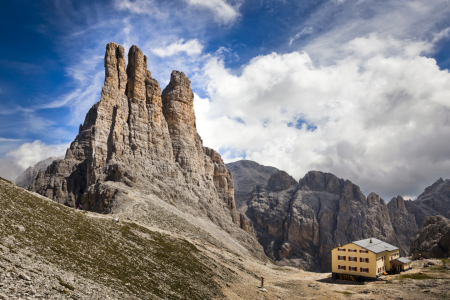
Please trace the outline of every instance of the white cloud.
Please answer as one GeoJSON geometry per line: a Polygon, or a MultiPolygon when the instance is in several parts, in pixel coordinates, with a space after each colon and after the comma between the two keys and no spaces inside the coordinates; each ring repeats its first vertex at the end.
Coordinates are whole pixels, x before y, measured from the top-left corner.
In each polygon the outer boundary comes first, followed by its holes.
{"type": "Polygon", "coordinates": [[[6,157],[13,160],[17,165],[23,169],[25,169],[35,164],[40,161],[52,156],[56,157],[60,157],[64,155],[69,144],[47,145],[38,140],[31,143],[25,143],[16,149],[11,151],[6,154],[6,157]]]}
{"type": "Polygon", "coordinates": [[[166,57],[174,55],[183,52],[190,56],[202,54],[203,46],[197,39],[193,39],[185,42],[182,38],[174,43],[164,47],[150,49],[153,53],[160,57],[166,57]]]}
{"type": "Polygon", "coordinates": [[[358,37],[366,37],[371,34],[376,33],[379,37],[386,38],[390,36],[397,40],[414,42],[427,41],[434,43],[433,38],[436,31],[440,32],[439,25],[448,23],[448,16],[450,12],[450,6],[447,1],[435,0],[397,0],[395,1],[349,1],[333,4],[331,1],[324,5],[309,17],[301,26],[310,26],[321,30],[313,38],[303,45],[301,49],[307,51],[314,61],[319,61],[326,64],[331,64],[333,60],[341,58],[346,55],[345,50],[342,46],[358,37]]]}
{"type": "Polygon", "coordinates": [[[450,27],[449,27],[435,34],[434,35],[432,42],[432,43],[436,43],[443,39],[448,38],[450,34],[450,27]]]}
{"type": "Polygon", "coordinates": [[[21,141],[20,139],[16,139],[2,138],[0,136],[0,143],[3,142],[16,142],[21,141]]]}
{"type": "Polygon", "coordinates": [[[234,5],[230,5],[224,0],[185,0],[188,4],[200,7],[204,7],[210,10],[214,13],[216,21],[222,23],[228,24],[234,22],[240,15],[239,10],[238,12],[240,6],[240,2],[234,5]]]}
{"type": "Polygon", "coordinates": [[[161,17],[165,15],[158,9],[158,7],[153,0],[115,0],[115,5],[117,9],[122,10],[127,10],[133,13],[142,14],[147,14],[153,17],[161,17]]]}
{"type": "Polygon", "coordinates": [[[23,143],[17,148],[16,140],[8,139],[0,139],[0,147],[2,142],[14,142],[10,145],[16,145],[16,148],[8,152],[4,157],[0,157],[0,176],[11,181],[15,181],[18,176],[27,168],[34,165],[38,162],[53,156],[54,157],[63,157],[70,144],[62,144],[48,145],[38,140],[31,143],[23,143]]]}
{"type": "Polygon", "coordinates": [[[450,177],[450,123],[448,116],[450,105],[450,75],[447,70],[441,71],[435,60],[419,55],[425,49],[431,49],[432,45],[419,41],[403,40],[371,34],[365,37],[358,37],[341,46],[346,55],[328,65],[315,63],[306,52],[295,52],[284,54],[274,53],[253,58],[239,76],[224,67],[223,61],[214,57],[204,68],[208,94],[211,100],[196,98],[200,105],[196,107],[197,123],[199,131],[207,146],[240,156],[245,153],[247,158],[266,165],[272,165],[289,172],[298,179],[310,170],[319,170],[333,173],[340,177],[347,178],[360,185],[366,193],[374,191],[385,197],[399,194],[408,195],[421,192],[425,186],[441,177],[450,177]]]}
{"type": "Polygon", "coordinates": [[[0,157],[0,177],[11,181],[14,182],[17,177],[24,171],[24,169],[17,165],[12,159],[5,157],[0,157]]]}
{"type": "Polygon", "coordinates": [[[293,37],[290,38],[289,42],[289,46],[291,46],[293,42],[299,38],[304,35],[312,34],[314,31],[313,27],[312,26],[308,26],[304,28],[293,37]]]}

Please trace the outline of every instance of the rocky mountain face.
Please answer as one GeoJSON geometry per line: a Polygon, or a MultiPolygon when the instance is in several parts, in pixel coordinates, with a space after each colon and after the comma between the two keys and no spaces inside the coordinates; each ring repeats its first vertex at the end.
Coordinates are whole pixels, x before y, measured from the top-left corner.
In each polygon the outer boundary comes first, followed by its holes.
{"type": "Polygon", "coordinates": [[[211,222],[228,233],[255,256],[264,259],[262,249],[254,237],[252,224],[244,215],[237,212],[234,197],[234,187],[232,175],[217,152],[204,146],[197,132],[193,107],[194,96],[188,79],[183,72],[172,71],[170,82],[162,93],[158,81],[152,77],[147,67],[147,58],[137,46],[131,46],[126,66],[124,48],[116,43],[109,43],[106,48],[105,61],[105,80],[100,99],[88,112],[77,136],[68,149],[64,159],[53,162],[45,173],[40,172],[31,185],[30,189],[55,201],[72,207],[81,205],[83,209],[103,213],[116,213],[132,210],[134,214],[142,214],[143,207],[149,207],[149,201],[164,201],[188,218],[192,217],[201,218],[189,220],[207,228],[200,219],[211,222]]]}
{"type": "Polygon", "coordinates": [[[408,211],[407,206],[406,208],[407,203],[411,203],[413,201],[405,201],[401,196],[397,196],[392,199],[387,205],[389,213],[389,218],[393,228],[396,234],[398,242],[404,252],[402,252],[402,255],[409,253],[409,249],[411,242],[419,230],[420,227],[417,224],[415,216],[412,212],[408,211]]]}
{"type": "Polygon", "coordinates": [[[315,171],[311,171],[297,184],[286,177],[284,187],[291,185],[286,189],[271,190],[269,183],[266,187],[258,186],[249,202],[247,214],[254,222],[258,238],[265,248],[266,254],[273,259],[279,260],[279,264],[300,267],[314,271],[328,271],[331,265],[331,249],[339,244],[345,244],[355,240],[361,239],[368,235],[377,237],[396,245],[396,236],[393,228],[389,221],[389,212],[383,199],[372,192],[367,198],[362,193],[358,186],[347,180],[340,179],[331,174],[315,171]]]}
{"type": "Polygon", "coordinates": [[[412,242],[410,255],[411,255],[415,258],[421,257],[428,258],[446,258],[450,257],[450,220],[447,219],[441,216],[433,216],[427,218],[419,232],[412,242]]]}
{"type": "Polygon", "coordinates": [[[247,210],[246,202],[247,198],[251,195],[254,188],[258,185],[266,185],[269,179],[272,174],[278,171],[278,169],[274,167],[266,166],[261,165],[253,161],[247,160],[241,160],[233,163],[226,164],[226,166],[232,173],[233,178],[235,186],[235,202],[238,210],[245,211],[247,210]]]}
{"type": "MultiPolygon", "coordinates": [[[[402,255],[408,255],[411,242],[421,227],[423,215],[438,215],[437,208],[446,212],[445,204],[448,198],[447,189],[448,181],[439,181],[429,188],[415,201],[406,201],[400,196],[393,198],[388,204],[376,194],[363,195],[358,186],[347,180],[340,179],[332,174],[315,171],[308,172],[298,183],[284,171],[274,171],[266,181],[262,177],[258,183],[249,184],[242,179],[235,182],[236,189],[240,191],[246,214],[252,220],[259,241],[264,247],[266,255],[280,264],[298,267],[313,271],[330,271],[330,250],[340,244],[346,244],[353,241],[373,236],[399,247],[402,255]]],[[[227,164],[233,174],[256,174],[265,167],[246,161],[227,164]],[[255,166],[256,171],[248,170],[255,166]]]]}
{"type": "Polygon", "coordinates": [[[444,181],[442,177],[433,184],[425,189],[423,193],[417,197],[416,201],[408,201],[405,203],[408,211],[414,215],[418,227],[421,228],[428,217],[432,216],[441,215],[450,220],[450,180],[448,179],[444,181]]]}
{"type": "Polygon", "coordinates": [[[50,157],[37,163],[33,166],[28,167],[16,180],[15,183],[18,185],[27,189],[35,178],[38,175],[39,171],[44,172],[47,168],[53,161],[59,159],[56,157],[50,157]]]}

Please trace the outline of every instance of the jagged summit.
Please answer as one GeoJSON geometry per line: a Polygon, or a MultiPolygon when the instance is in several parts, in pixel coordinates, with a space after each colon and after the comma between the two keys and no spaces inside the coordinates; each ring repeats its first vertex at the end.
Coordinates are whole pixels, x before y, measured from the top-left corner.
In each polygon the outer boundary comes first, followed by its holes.
{"type": "Polygon", "coordinates": [[[123,46],[110,42],[106,47],[105,60],[105,80],[100,99],[88,112],[76,138],[71,144],[64,159],[53,162],[45,173],[40,173],[29,188],[60,203],[72,206],[82,205],[83,209],[104,213],[117,213],[150,197],[156,197],[172,205],[184,213],[209,220],[239,240],[259,257],[263,257],[262,250],[253,235],[242,230],[253,232],[251,222],[236,211],[234,199],[234,186],[231,173],[226,167],[218,153],[210,148],[204,147],[196,128],[193,106],[194,97],[189,80],[183,72],[172,71],[170,82],[161,94],[161,89],[157,80],[151,77],[151,73],[147,68],[147,58],[137,46],[131,46],[128,55],[128,65],[125,64],[125,52],[123,46]]]}

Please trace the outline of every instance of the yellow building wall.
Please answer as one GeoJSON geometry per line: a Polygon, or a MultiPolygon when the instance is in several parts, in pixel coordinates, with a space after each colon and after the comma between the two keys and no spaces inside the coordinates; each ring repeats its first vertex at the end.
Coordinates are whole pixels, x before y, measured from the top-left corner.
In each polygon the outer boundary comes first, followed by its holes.
{"type": "Polygon", "coordinates": [[[376,273],[378,274],[382,274],[384,272],[383,268],[385,265],[385,260],[384,262],[383,257],[385,257],[385,252],[383,252],[376,255],[377,259],[376,273]],[[380,267],[380,272],[378,272],[378,270],[380,267]]]}
{"type": "Polygon", "coordinates": [[[384,252],[385,255],[386,271],[390,271],[391,269],[391,265],[390,261],[396,259],[400,257],[399,250],[393,250],[395,251],[388,252],[384,252]]]}
{"type": "MultiPolygon", "coordinates": [[[[363,248],[351,243],[346,245],[332,249],[332,273],[355,275],[376,278],[377,272],[377,265],[378,263],[376,254],[370,251],[367,253],[360,253],[359,250],[367,250],[363,248]],[[364,263],[360,262],[360,257],[369,258],[369,263],[364,263]],[[364,273],[360,272],[360,267],[365,268],[369,268],[369,273],[364,273]],[[358,261],[354,262],[349,262],[349,256],[356,257],[358,261]],[[345,261],[338,260],[338,255],[347,256],[345,261]],[[349,271],[349,270],[349,266],[357,267],[357,272],[349,271]],[[339,270],[337,265],[342,265],[346,266],[346,270],[339,270]],[[358,251],[356,253],[348,252],[349,249],[355,249],[358,251]],[[338,251],[338,248],[343,248],[347,250],[344,252],[338,251]]],[[[378,256],[381,257],[382,253],[378,256]]]]}

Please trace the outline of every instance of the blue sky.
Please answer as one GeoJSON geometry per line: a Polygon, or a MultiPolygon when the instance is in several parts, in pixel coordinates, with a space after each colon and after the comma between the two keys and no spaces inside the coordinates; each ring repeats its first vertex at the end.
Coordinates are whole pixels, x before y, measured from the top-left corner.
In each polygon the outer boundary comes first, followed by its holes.
{"type": "Polygon", "coordinates": [[[113,41],[125,46],[138,45],[149,58],[149,69],[164,89],[173,69],[184,71],[192,81],[199,132],[205,145],[219,150],[226,161],[247,158],[288,171],[298,179],[311,169],[330,172],[359,184],[365,193],[375,191],[387,200],[398,194],[409,197],[417,196],[425,187],[441,177],[450,178],[450,74],[450,2],[446,0],[377,1],[361,0],[294,1],[280,0],[175,0],[49,1],[3,1],[0,5],[1,44],[0,51],[0,175],[12,179],[28,166],[46,157],[63,155],[69,143],[74,139],[87,111],[99,98],[104,79],[103,58],[106,43],[113,41]]]}

